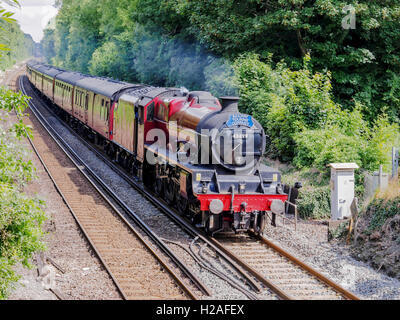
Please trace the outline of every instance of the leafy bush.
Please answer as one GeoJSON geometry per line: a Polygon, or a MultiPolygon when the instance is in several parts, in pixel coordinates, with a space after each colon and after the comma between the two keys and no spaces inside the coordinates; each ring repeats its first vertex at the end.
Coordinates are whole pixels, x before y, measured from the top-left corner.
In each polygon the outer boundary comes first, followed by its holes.
{"type": "MultiPolygon", "coordinates": [[[[28,129],[21,121],[5,130],[5,120],[0,126],[0,249],[0,299],[5,299],[19,277],[14,271],[13,267],[18,263],[29,266],[29,260],[36,251],[43,250],[44,246],[41,241],[43,234],[41,227],[45,219],[43,208],[44,202],[24,194],[23,189],[26,184],[34,178],[34,169],[32,163],[28,160],[28,152],[21,144],[21,139],[25,136],[28,129]]],[[[21,117],[27,105],[28,97],[0,88],[0,111],[12,111],[14,105],[17,112],[21,117]]]]}
{"type": "Polygon", "coordinates": [[[375,121],[371,131],[368,143],[363,154],[363,164],[364,168],[371,171],[379,169],[379,165],[383,165],[384,171],[391,172],[391,157],[392,147],[396,147],[400,146],[400,128],[398,124],[394,123],[390,123],[388,118],[386,115],[382,115],[375,121]]]}
{"type": "Polygon", "coordinates": [[[45,215],[42,209],[43,202],[25,195],[17,188],[6,184],[0,184],[0,220],[0,299],[6,298],[8,293],[18,279],[13,267],[16,263],[22,263],[24,266],[29,267],[29,260],[35,252],[45,249],[41,241],[43,234],[41,226],[45,219],[45,215]]]}
{"type": "Polygon", "coordinates": [[[294,137],[296,133],[324,127],[328,122],[332,122],[340,111],[340,106],[333,101],[332,88],[329,73],[312,73],[310,67],[310,56],[305,56],[302,68],[298,71],[292,71],[283,63],[279,63],[276,68],[272,67],[270,59],[262,63],[259,55],[251,53],[243,55],[236,60],[234,65],[236,82],[242,99],[241,104],[242,111],[252,114],[265,128],[278,155],[284,160],[290,160],[294,157],[295,145],[294,137]]]}
{"type": "Polygon", "coordinates": [[[129,73],[130,69],[127,65],[130,63],[126,58],[126,52],[124,52],[124,47],[120,45],[116,42],[107,42],[102,46],[96,49],[93,54],[92,58],[90,62],[89,69],[90,73],[94,75],[100,75],[116,79],[127,79],[133,76],[129,73]]]}
{"type": "Polygon", "coordinates": [[[314,130],[306,130],[295,135],[296,148],[296,155],[293,163],[299,167],[312,166],[322,169],[329,163],[338,162],[353,162],[357,163],[365,170],[371,171],[378,170],[382,163],[386,172],[391,171],[391,151],[393,146],[399,145],[400,141],[400,133],[398,124],[389,124],[387,116],[381,116],[376,121],[371,129],[364,127],[363,132],[348,132],[345,128],[341,128],[337,126],[314,130]]]}
{"type": "Polygon", "coordinates": [[[372,203],[368,207],[367,211],[372,218],[371,218],[368,229],[371,232],[381,228],[385,223],[388,219],[392,218],[400,213],[400,197],[388,200],[379,198],[374,199],[372,203]]]}
{"type": "Polygon", "coordinates": [[[306,188],[300,190],[299,199],[295,202],[297,202],[299,214],[301,218],[308,219],[325,219],[330,217],[331,208],[330,193],[330,189],[329,185],[324,187],[320,187],[306,188]]]}
{"type": "Polygon", "coordinates": [[[294,160],[294,164],[298,167],[308,167],[312,166],[324,169],[328,163],[349,162],[361,163],[360,150],[363,147],[361,141],[353,136],[349,136],[342,133],[341,129],[337,127],[314,130],[308,130],[296,134],[295,139],[296,145],[295,150],[297,151],[294,160]]]}
{"type": "MultiPolygon", "coordinates": [[[[246,113],[252,114],[256,114],[257,111],[268,110],[272,107],[272,97],[281,91],[281,80],[278,71],[273,70],[270,59],[265,63],[261,61],[259,55],[253,53],[249,53],[240,56],[233,64],[234,74],[234,81],[239,90],[240,98],[241,96],[240,104],[241,110],[246,113]]],[[[266,124],[264,116],[259,116],[258,119],[262,124],[266,124]]]]}

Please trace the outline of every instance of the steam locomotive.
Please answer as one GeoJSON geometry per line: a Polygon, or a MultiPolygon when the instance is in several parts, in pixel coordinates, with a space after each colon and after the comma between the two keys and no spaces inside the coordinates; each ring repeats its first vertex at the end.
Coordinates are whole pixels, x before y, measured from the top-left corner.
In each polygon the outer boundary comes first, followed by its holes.
{"type": "Polygon", "coordinates": [[[253,117],[239,113],[237,97],[221,97],[221,102],[208,92],[200,91],[190,92],[183,88],[165,88],[129,83],[67,71],[31,60],[26,67],[27,76],[34,87],[51,102],[59,115],[81,134],[103,148],[107,155],[124,167],[135,177],[199,227],[212,234],[222,231],[246,232],[250,230],[262,234],[266,226],[268,213],[279,214],[283,213],[288,196],[283,191],[280,172],[261,164],[261,159],[266,146],[266,137],[262,127],[253,117]]]}

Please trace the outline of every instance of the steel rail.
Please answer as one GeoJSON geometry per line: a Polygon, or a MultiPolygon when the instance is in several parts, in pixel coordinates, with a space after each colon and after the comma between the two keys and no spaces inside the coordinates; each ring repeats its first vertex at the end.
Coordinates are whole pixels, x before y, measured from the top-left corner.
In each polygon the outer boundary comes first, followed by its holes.
{"type": "MultiPolygon", "coordinates": [[[[139,234],[114,205],[92,180],[89,175],[100,185],[135,222],[160,248],[178,267],[203,293],[210,296],[211,294],[210,290],[198,279],[162,241],[158,236],[154,234],[144,222],[129,208],[114,193],[85,163],[68,145],[62,137],[53,129],[40,113],[37,109],[33,101],[29,101],[30,108],[43,127],[79,170],[113,209],[130,229],[149,250],[178,283],[181,287],[192,299],[197,300],[199,299],[195,293],[194,293],[185,285],[183,281],[154,250],[150,244],[139,234]],[[90,174],[88,175],[85,171],[86,171],[90,174]]],[[[22,76],[20,79],[20,85],[24,95],[26,92],[23,83],[22,76]]]]}
{"type": "Polygon", "coordinates": [[[341,286],[332,280],[328,278],[310,266],[306,264],[294,256],[272,242],[263,236],[257,236],[253,234],[258,239],[263,243],[283,256],[293,263],[297,265],[304,270],[319,280],[344,297],[349,300],[361,300],[357,296],[348,290],[345,289],[341,286]]]}
{"type": "MultiPolygon", "coordinates": [[[[262,242],[262,243],[276,252],[281,256],[287,258],[291,262],[296,265],[309,274],[321,282],[340,295],[349,300],[359,300],[359,298],[351,292],[345,289],[338,284],[331,280],[300,260],[273,243],[264,237],[250,232],[250,236],[262,242]]],[[[215,238],[211,238],[215,245],[220,247],[222,251],[223,250],[234,260],[239,264],[240,264],[246,269],[252,270],[256,278],[285,299],[296,300],[296,297],[290,295],[273,283],[272,281],[268,280],[265,282],[266,278],[260,273],[251,266],[245,262],[234,253],[228,249],[215,238]]]]}
{"type": "Polygon", "coordinates": [[[281,299],[286,300],[294,300],[295,298],[290,295],[277,286],[274,282],[268,279],[259,272],[249,265],[239,257],[231,251],[225,247],[216,239],[212,237],[210,241],[227,255],[233,260],[254,276],[255,278],[266,286],[278,295],[281,299]]]}

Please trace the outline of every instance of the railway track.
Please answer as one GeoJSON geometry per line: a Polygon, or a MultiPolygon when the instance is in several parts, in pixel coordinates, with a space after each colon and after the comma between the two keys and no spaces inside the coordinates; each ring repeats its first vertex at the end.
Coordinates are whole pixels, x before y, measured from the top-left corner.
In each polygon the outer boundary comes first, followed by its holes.
{"type": "MultiPolygon", "coordinates": [[[[186,284],[177,271],[172,269],[166,261],[140,233],[126,220],[121,212],[109,199],[110,195],[100,189],[93,181],[93,177],[86,167],[67,145],[63,144],[57,134],[46,126],[46,121],[37,111],[31,102],[30,107],[36,118],[38,123],[31,123],[34,130],[35,141],[30,140],[33,148],[74,217],[88,241],[113,280],[124,299],[199,299],[198,294],[194,292],[193,285],[186,284]]],[[[176,256],[172,255],[171,260],[179,260],[176,256]]],[[[20,86],[24,92],[24,89],[20,82],[20,86]]],[[[195,280],[194,275],[189,275],[195,280]]]]}
{"type": "Polygon", "coordinates": [[[342,287],[267,239],[262,236],[251,235],[251,237],[245,236],[238,236],[222,237],[212,240],[218,245],[233,259],[246,268],[250,268],[254,270],[262,277],[269,279],[291,299],[300,300],[358,300],[357,296],[342,287]]]}
{"type": "MultiPolygon", "coordinates": [[[[274,293],[279,299],[356,299],[358,298],[297,259],[287,253],[264,238],[242,238],[237,236],[219,239],[209,238],[195,228],[186,220],[181,217],[163,201],[157,198],[154,194],[128,175],[123,169],[111,161],[96,147],[83,139],[68,127],[71,132],[79,137],[81,141],[119,175],[167,215],[177,224],[186,230],[193,238],[197,239],[207,246],[214,249],[242,274],[248,273],[247,279],[254,292],[260,292],[266,288],[274,293]]],[[[198,256],[202,254],[200,249],[198,256]]]]}

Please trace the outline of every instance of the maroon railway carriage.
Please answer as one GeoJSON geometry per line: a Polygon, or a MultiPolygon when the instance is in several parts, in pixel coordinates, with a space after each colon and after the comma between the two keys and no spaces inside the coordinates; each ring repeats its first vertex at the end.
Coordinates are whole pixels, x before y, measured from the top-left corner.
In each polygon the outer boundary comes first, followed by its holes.
{"type": "Polygon", "coordinates": [[[223,230],[264,232],[268,213],[281,214],[288,196],[282,190],[280,172],[262,164],[261,160],[266,144],[266,138],[262,127],[253,117],[241,114],[237,109],[238,99],[231,97],[221,98],[221,102],[209,93],[200,91],[191,92],[174,88],[162,88],[128,83],[66,71],[31,61],[27,65],[27,74],[30,81],[41,93],[51,101],[63,118],[89,139],[102,146],[107,154],[118,162],[168,203],[210,233],[215,233],[223,230]]]}

